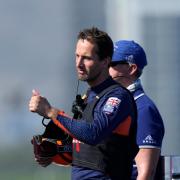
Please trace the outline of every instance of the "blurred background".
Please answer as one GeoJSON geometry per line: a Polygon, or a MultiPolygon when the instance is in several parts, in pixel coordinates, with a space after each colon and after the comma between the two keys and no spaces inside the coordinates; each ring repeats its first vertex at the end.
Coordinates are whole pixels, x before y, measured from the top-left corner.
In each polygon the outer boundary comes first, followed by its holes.
{"type": "MultiPolygon", "coordinates": [[[[41,117],[28,111],[28,103],[31,95],[32,89],[36,89],[40,91],[42,95],[47,97],[53,106],[57,106],[71,115],[71,106],[76,94],[77,79],[75,69],[75,59],[74,55],[77,33],[82,29],[96,26],[105,31],[112,37],[113,41],[124,39],[135,40],[143,46],[146,52],[149,64],[144,70],[142,80],[144,84],[144,89],[157,105],[165,123],[166,132],[163,143],[162,155],[180,155],[180,123],[179,119],[180,113],[180,90],[179,92],[180,84],[178,80],[180,76],[180,1],[178,0],[150,0],[152,1],[138,0],[73,0],[0,0],[0,179],[7,180],[54,180],[58,179],[66,180],[70,179],[70,168],[65,168],[52,165],[46,168],[42,168],[36,164],[33,158],[32,146],[30,142],[33,135],[37,134],[41,134],[44,130],[41,123],[41,117]]],[[[79,92],[84,93],[86,85],[80,83],[79,92]]]]}

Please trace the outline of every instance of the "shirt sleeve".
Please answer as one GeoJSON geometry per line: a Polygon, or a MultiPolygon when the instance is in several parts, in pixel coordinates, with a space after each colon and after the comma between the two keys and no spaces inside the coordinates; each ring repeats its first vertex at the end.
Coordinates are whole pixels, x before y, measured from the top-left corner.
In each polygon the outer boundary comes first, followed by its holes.
{"type": "Polygon", "coordinates": [[[141,109],[138,109],[138,120],[137,139],[137,143],[140,149],[141,148],[147,147],[150,148],[161,148],[163,136],[164,136],[164,128],[163,124],[162,119],[157,109],[152,106],[144,106],[146,107],[141,107],[141,109]]]}
{"type": "Polygon", "coordinates": [[[130,109],[129,107],[129,103],[127,93],[123,92],[124,93],[119,93],[119,91],[115,90],[112,91],[112,92],[107,95],[103,96],[99,101],[95,107],[93,116],[94,118],[92,122],[90,123],[87,122],[83,119],[77,120],[71,119],[62,115],[58,115],[57,119],[55,120],[59,126],[65,130],[69,133],[75,138],[83,142],[88,144],[95,145],[101,141],[103,139],[109,136],[116,127],[122,122],[123,122],[128,115],[129,114],[128,110],[130,109]]]}

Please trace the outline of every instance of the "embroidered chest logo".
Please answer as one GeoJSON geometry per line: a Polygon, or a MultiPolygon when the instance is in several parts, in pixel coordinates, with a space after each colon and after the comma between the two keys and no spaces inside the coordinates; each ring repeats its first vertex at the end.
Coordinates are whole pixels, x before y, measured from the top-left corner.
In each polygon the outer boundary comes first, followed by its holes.
{"type": "Polygon", "coordinates": [[[143,140],[143,143],[154,144],[157,142],[151,137],[153,136],[149,135],[143,140]]]}
{"type": "Polygon", "coordinates": [[[111,97],[106,101],[106,105],[105,103],[103,110],[106,114],[110,114],[114,112],[118,107],[121,101],[121,100],[116,97],[111,97]]]}

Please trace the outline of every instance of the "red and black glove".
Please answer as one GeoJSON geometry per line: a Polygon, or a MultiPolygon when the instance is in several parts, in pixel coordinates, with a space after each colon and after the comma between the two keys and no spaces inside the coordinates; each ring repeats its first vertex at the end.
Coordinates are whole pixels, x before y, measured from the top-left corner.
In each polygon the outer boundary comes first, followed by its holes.
{"type": "Polygon", "coordinates": [[[41,166],[45,167],[51,164],[52,163],[56,163],[56,164],[65,166],[66,165],[70,165],[72,161],[72,137],[71,137],[66,133],[63,131],[58,127],[51,121],[46,126],[45,132],[41,135],[37,135],[33,136],[31,142],[33,145],[33,147],[35,159],[41,166]]]}
{"type": "Polygon", "coordinates": [[[33,147],[35,159],[41,166],[45,167],[52,163],[53,158],[56,154],[57,153],[56,150],[56,144],[48,142],[48,141],[42,139],[44,138],[40,135],[35,135],[37,136],[33,136],[33,139],[31,141],[33,145],[33,147]]]}

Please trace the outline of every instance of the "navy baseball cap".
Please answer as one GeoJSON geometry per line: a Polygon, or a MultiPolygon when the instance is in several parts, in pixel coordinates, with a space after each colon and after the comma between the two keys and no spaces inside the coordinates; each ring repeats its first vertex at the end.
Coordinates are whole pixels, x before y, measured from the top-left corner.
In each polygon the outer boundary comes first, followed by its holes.
{"type": "Polygon", "coordinates": [[[115,42],[114,46],[114,50],[112,58],[112,64],[115,63],[122,62],[126,62],[136,64],[138,68],[142,70],[147,64],[147,61],[145,52],[141,46],[137,43],[133,41],[125,40],[121,40],[116,42],[115,42]]]}

